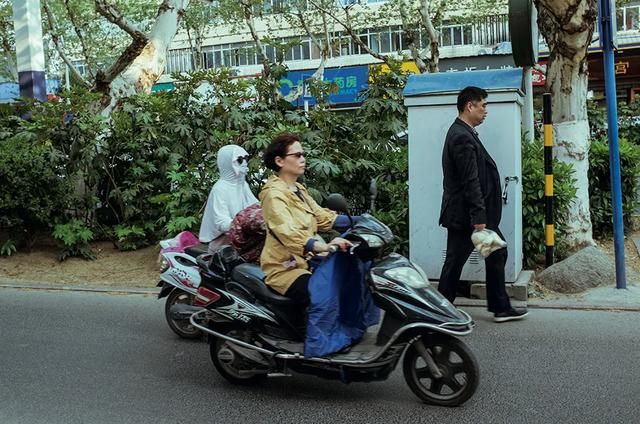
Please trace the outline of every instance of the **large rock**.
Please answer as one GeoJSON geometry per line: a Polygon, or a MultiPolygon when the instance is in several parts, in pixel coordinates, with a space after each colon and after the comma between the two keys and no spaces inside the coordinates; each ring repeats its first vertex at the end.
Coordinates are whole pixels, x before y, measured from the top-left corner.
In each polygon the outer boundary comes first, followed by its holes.
{"type": "MultiPolygon", "coordinates": [[[[615,267],[615,260],[597,247],[588,247],[579,251],[568,258],[549,267],[543,271],[537,276],[536,280],[543,285],[553,291],[564,293],[579,293],[591,288],[599,286],[615,284],[616,280],[615,267]]],[[[634,277],[627,270],[627,279],[634,277]]]]}

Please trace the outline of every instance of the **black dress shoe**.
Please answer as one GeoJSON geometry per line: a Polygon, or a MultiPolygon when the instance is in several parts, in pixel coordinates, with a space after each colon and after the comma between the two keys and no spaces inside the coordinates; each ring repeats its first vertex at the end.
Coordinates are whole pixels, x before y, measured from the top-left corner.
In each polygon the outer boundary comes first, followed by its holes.
{"type": "Polygon", "coordinates": [[[525,309],[518,309],[512,308],[509,310],[505,311],[494,314],[494,322],[500,323],[510,321],[519,320],[524,318],[529,312],[525,309]]]}

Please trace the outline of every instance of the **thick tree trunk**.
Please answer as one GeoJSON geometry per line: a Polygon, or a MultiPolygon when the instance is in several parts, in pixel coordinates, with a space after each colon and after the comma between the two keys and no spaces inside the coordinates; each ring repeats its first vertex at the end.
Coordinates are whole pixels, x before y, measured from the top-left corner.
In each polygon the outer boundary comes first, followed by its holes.
{"type": "Polygon", "coordinates": [[[554,149],[555,157],[564,162],[572,165],[575,172],[574,176],[577,181],[577,191],[567,224],[568,231],[567,238],[569,245],[575,248],[593,244],[589,198],[589,182],[588,178],[589,164],[588,156],[590,145],[590,138],[586,109],[587,79],[586,73],[579,71],[580,67],[564,58],[557,58],[547,71],[547,81],[551,82],[548,88],[552,94],[553,103],[552,112],[554,127],[554,149]],[[570,93],[567,92],[563,85],[570,87],[570,93]]]}
{"type": "MultiPolygon", "coordinates": [[[[127,58],[125,53],[117,62],[130,60],[121,72],[114,73],[108,72],[102,81],[108,83],[104,104],[103,116],[110,115],[121,99],[139,92],[150,92],[151,88],[162,74],[165,67],[167,50],[177,31],[180,20],[190,0],[165,0],[161,5],[154,25],[144,45],[135,46],[136,40],[131,44],[132,56],[139,51],[133,58],[127,58]]],[[[116,63],[111,69],[123,66],[116,63]]]]}
{"type": "Polygon", "coordinates": [[[567,241],[570,247],[574,249],[594,244],[590,216],[588,171],[589,167],[588,156],[590,144],[586,102],[587,90],[587,49],[591,41],[597,13],[595,0],[537,0],[538,14],[538,25],[550,48],[550,57],[547,69],[547,90],[552,93],[552,117],[554,124],[554,154],[560,160],[570,164],[574,167],[577,189],[576,197],[569,212],[567,241]]]}

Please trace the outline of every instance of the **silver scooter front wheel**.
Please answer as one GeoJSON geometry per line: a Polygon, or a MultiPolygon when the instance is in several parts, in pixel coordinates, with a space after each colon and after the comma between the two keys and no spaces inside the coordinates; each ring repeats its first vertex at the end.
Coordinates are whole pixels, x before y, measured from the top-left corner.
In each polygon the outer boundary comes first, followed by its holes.
{"type": "Polygon", "coordinates": [[[442,406],[459,406],[468,400],[476,391],[479,381],[479,366],[475,357],[469,348],[461,341],[453,337],[439,334],[425,334],[418,339],[409,347],[405,353],[403,364],[403,372],[405,380],[413,392],[425,403],[442,406]]]}
{"type": "Polygon", "coordinates": [[[210,357],[216,369],[225,379],[234,384],[243,385],[251,385],[265,380],[267,377],[266,371],[263,370],[253,362],[244,358],[233,349],[228,342],[222,339],[217,338],[210,340],[210,357]]]}

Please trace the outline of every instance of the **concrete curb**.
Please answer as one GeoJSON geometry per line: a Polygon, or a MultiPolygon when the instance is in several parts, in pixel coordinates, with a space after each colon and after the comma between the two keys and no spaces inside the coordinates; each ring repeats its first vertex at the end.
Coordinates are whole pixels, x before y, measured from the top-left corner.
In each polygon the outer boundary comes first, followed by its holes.
{"type": "MultiPolygon", "coordinates": [[[[9,281],[5,280],[0,283],[0,289],[5,288],[32,290],[67,291],[104,293],[111,294],[123,294],[130,295],[134,294],[149,295],[158,295],[159,288],[136,288],[114,287],[74,286],[63,285],[47,284],[23,281],[9,281]]],[[[527,307],[531,309],[591,310],[609,311],[640,312],[640,305],[623,305],[606,303],[582,302],[579,303],[562,300],[549,300],[531,298],[527,301],[512,300],[513,307],[527,307]]],[[[482,299],[474,299],[458,297],[455,301],[455,306],[466,307],[473,307],[486,308],[486,300],[482,299]]]]}
{"type": "Polygon", "coordinates": [[[141,294],[146,295],[151,294],[155,295],[159,293],[159,288],[136,288],[114,287],[103,287],[81,286],[71,286],[50,284],[46,284],[31,282],[19,282],[4,282],[0,283],[0,288],[11,288],[18,289],[39,290],[62,291],[93,292],[117,294],[141,294]]]}

